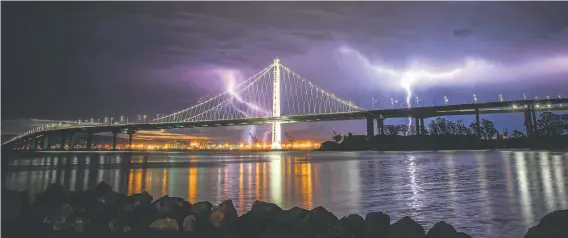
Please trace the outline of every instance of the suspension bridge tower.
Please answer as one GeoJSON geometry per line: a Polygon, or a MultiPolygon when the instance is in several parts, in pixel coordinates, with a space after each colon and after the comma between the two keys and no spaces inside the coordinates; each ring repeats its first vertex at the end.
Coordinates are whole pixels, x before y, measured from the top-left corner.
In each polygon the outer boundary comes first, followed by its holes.
{"type": "MultiPolygon", "coordinates": [[[[274,59],[273,68],[274,75],[273,80],[273,98],[272,117],[280,117],[280,62],[278,58],[274,59]]],[[[272,122],[272,142],[271,149],[282,149],[281,142],[281,126],[280,122],[272,122]]]]}

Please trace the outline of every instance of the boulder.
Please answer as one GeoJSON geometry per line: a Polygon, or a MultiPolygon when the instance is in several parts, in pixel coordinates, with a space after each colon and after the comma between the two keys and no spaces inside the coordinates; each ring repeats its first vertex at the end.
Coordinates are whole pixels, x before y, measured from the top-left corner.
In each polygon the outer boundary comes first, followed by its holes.
{"type": "Polygon", "coordinates": [[[189,216],[185,217],[182,223],[182,231],[185,232],[193,232],[195,228],[195,226],[196,220],[194,215],[187,215],[189,216]]]}
{"type": "Polygon", "coordinates": [[[152,203],[157,213],[157,216],[161,218],[172,218],[177,220],[181,223],[186,216],[190,214],[190,206],[188,202],[181,198],[175,197],[170,197],[166,195],[160,198],[152,203]]]}
{"type": "Polygon", "coordinates": [[[44,192],[37,195],[35,200],[37,205],[38,204],[44,205],[50,207],[54,207],[61,204],[63,202],[64,196],[64,189],[60,184],[54,183],[49,185],[48,186],[44,192]]]}
{"type": "Polygon", "coordinates": [[[366,215],[365,220],[365,231],[366,237],[387,237],[388,235],[390,224],[390,218],[387,214],[380,212],[371,212],[366,215]]]}
{"type": "Polygon", "coordinates": [[[158,231],[173,231],[177,232],[179,229],[177,220],[170,218],[160,218],[151,223],[149,227],[150,227],[150,229],[158,231]]]}
{"type": "Polygon", "coordinates": [[[360,216],[356,214],[350,214],[349,216],[341,218],[338,223],[338,225],[334,227],[333,232],[336,237],[349,237],[364,238],[364,231],[365,223],[364,219],[360,216]]]}
{"type": "Polygon", "coordinates": [[[124,203],[121,209],[125,211],[130,211],[142,205],[146,205],[152,203],[153,199],[153,197],[146,191],[144,191],[144,192],[136,194],[131,195],[126,198],[124,203]]]}
{"type": "Polygon", "coordinates": [[[530,228],[527,232],[524,237],[527,238],[555,238],[568,237],[568,210],[558,210],[550,213],[546,215],[540,220],[539,224],[530,228]]]}
{"type": "Polygon", "coordinates": [[[270,214],[276,212],[280,212],[284,211],[277,205],[276,204],[259,201],[258,200],[254,202],[250,211],[251,213],[262,214],[270,214]]]}
{"type": "Polygon", "coordinates": [[[214,207],[212,211],[210,216],[210,220],[213,225],[218,228],[225,224],[233,223],[237,221],[238,217],[237,211],[236,210],[233,205],[232,200],[226,200],[222,202],[218,205],[219,206],[214,207]]]}
{"type": "Polygon", "coordinates": [[[441,222],[436,223],[428,232],[426,235],[427,238],[467,238],[467,237],[471,238],[471,236],[461,232],[457,232],[452,225],[449,224],[443,221],[439,221],[441,222]]]}
{"type": "Polygon", "coordinates": [[[389,229],[389,233],[388,238],[425,238],[425,231],[423,227],[419,224],[413,221],[410,217],[406,216],[391,225],[389,229]]]}
{"type": "Polygon", "coordinates": [[[45,217],[43,220],[43,224],[48,224],[52,229],[52,231],[57,231],[73,229],[78,232],[82,232],[87,221],[86,217],[85,217],[83,208],[77,207],[66,203],[52,209],[45,217]]]}
{"type": "Polygon", "coordinates": [[[27,210],[30,205],[28,201],[28,197],[26,192],[13,191],[9,190],[2,190],[2,221],[11,221],[19,219],[26,215],[27,210]]]}
{"type": "Polygon", "coordinates": [[[190,208],[191,214],[193,214],[197,216],[206,214],[208,215],[211,211],[213,206],[210,202],[206,201],[201,201],[203,202],[198,202],[194,204],[192,204],[190,208]]]}
{"type": "Polygon", "coordinates": [[[311,225],[312,230],[316,235],[325,236],[330,233],[333,227],[338,223],[338,219],[333,213],[328,211],[321,206],[317,207],[312,209],[307,215],[311,225]]]}

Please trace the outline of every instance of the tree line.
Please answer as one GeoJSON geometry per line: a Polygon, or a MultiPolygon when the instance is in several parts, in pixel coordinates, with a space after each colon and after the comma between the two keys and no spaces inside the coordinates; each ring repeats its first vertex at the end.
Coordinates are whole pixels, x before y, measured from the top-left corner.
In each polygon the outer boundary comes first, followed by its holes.
{"type": "MultiPolygon", "coordinates": [[[[422,134],[445,136],[476,136],[487,140],[504,136],[512,138],[522,138],[526,137],[525,132],[516,129],[509,135],[508,129],[504,129],[501,133],[497,130],[492,121],[485,119],[480,119],[480,127],[478,131],[476,122],[473,122],[466,126],[462,120],[455,121],[451,121],[441,117],[438,117],[429,122],[428,126],[424,130],[422,134]]],[[[549,136],[558,136],[568,134],[568,114],[561,115],[548,112],[543,112],[537,121],[536,130],[536,135],[549,136]]],[[[398,125],[385,125],[384,129],[385,135],[394,136],[417,135],[416,130],[414,125],[409,127],[407,124],[400,124],[398,125]]]]}

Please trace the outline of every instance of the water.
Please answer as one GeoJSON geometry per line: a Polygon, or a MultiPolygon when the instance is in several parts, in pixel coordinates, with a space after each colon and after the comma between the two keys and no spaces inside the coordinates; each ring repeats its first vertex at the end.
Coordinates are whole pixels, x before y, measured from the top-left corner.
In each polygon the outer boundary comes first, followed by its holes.
{"type": "Polygon", "coordinates": [[[309,209],[320,205],[335,213],[339,217],[352,213],[365,214],[371,211],[383,211],[390,215],[392,222],[406,215],[410,216],[428,229],[436,222],[444,220],[475,237],[522,237],[530,226],[536,225],[542,216],[554,210],[568,208],[567,192],[568,153],[520,151],[451,151],[445,152],[256,152],[134,153],[39,153],[17,159],[10,167],[6,183],[8,189],[25,190],[33,194],[40,192],[50,183],[58,182],[71,190],[80,190],[92,187],[103,180],[119,192],[131,194],[146,190],[156,198],[166,194],[185,198],[193,202],[207,200],[216,203],[228,198],[232,198],[239,213],[243,213],[250,208],[255,200],[269,201],[286,208],[297,206],[309,209]]]}

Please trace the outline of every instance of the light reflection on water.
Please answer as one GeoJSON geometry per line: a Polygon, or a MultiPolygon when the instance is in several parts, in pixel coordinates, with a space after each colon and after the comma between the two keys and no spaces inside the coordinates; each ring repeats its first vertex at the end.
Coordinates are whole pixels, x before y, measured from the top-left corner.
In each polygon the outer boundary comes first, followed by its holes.
{"type": "Polygon", "coordinates": [[[537,223],[540,218],[550,211],[568,208],[566,193],[567,186],[564,180],[568,172],[567,155],[558,153],[521,151],[446,151],[442,152],[383,153],[379,152],[309,152],[161,153],[99,153],[37,153],[32,156],[19,158],[12,163],[6,178],[6,185],[9,189],[26,190],[33,194],[40,192],[50,183],[59,183],[69,190],[82,190],[93,187],[100,181],[105,181],[119,192],[131,194],[147,191],[156,198],[166,194],[185,198],[193,203],[205,200],[217,203],[225,199],[233,199],[238,212],[243,213],[257,200],[273,202],[284,208],[299,206],[309,209],[321,205],[340,216],[356,213],[363,214],[372,211],[383,211],[390,215],[394,221],[408,214],[428,229],[437,221],[444,220],[475,237],[522,237],[528,228],[537,223]]]}

